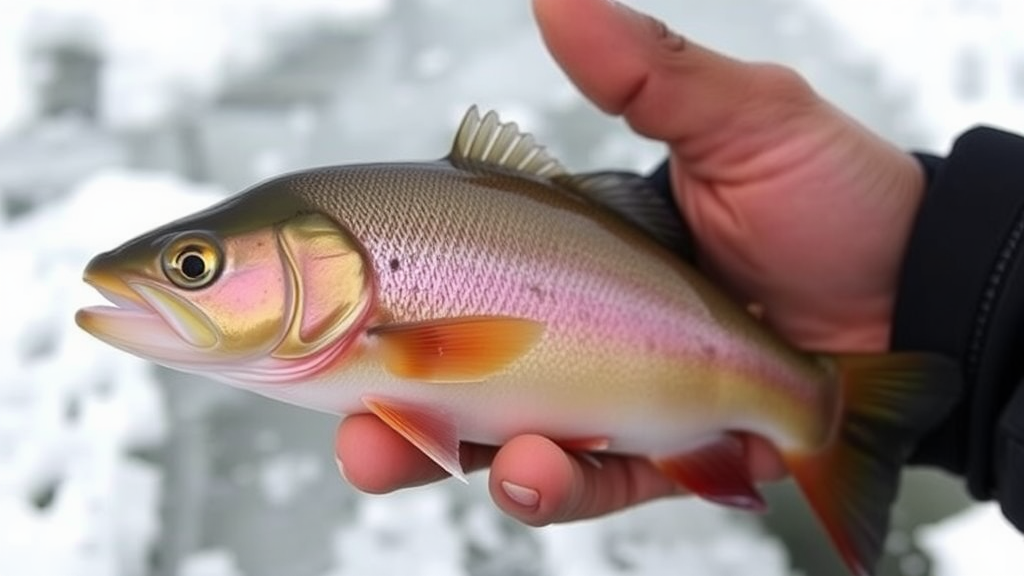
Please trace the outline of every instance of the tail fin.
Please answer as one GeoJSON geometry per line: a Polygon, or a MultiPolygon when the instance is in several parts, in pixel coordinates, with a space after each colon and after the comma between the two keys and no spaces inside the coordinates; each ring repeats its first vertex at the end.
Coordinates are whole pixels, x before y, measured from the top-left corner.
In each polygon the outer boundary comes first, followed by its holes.
{"type": "Polygon", "coordinates": [[[838,430],[829,445],[814,454],[786,454],[788,467],[849,568],[859,576],[870,576],[880,557],[889,526],[889,512],[897,494],[901,469],[917,441],[953,407],[960,392],[960,372],[957,364],[943,357],[924,354],[840,356],[834,359],[840,377],[843,396],[842,415],[838,430]]]}

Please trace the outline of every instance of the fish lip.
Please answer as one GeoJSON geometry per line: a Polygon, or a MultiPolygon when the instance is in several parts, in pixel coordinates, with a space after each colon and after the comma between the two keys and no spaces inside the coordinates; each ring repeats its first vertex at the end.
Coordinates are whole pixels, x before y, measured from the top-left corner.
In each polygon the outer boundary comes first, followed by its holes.
{"type": "Polygon", "coordinates": [[[103,339],[101,333],[106,332],[99,327],[99,323],[106,319],[128,320],[133,319],[146,320],[155,318],[159,315],[140,298],[127,298],[120,292],[115,292],[102,286],[86,281],[92,286],[107,300],[114,305],[96,305],[83,307],[76,312],[75,317],[76,324],[87,332],[103,339]]]}
{"type": "Polygon", "coordinates": [[[84,307],[75,312],[75,322],[80,328],[94,337],[118,349],[165,366],[186,370],[191,366],[193,349],[182,341],[156,309],[149,305],[132,287],[143,283],[123,281],[119,278],[105,275],[96,277],[87,275],[85,282],[94,288],[113,305],[100,305],[84,307]]]}
{"type": "Polygon", "coordinates": [[[90,279],[85,279],[86,283],[93,287],[102,297],[114,306],[92,306],[88,308],[115,310],[125,312],[141,312],[156,313],[137,292],[126,285],[133,297],[126,296],[124,292],[110,289],[97,282],[90,279]]]}
{"type": "Polygon", "coordinates": [[[137,291],[132,288],[131,282],[127,281],[108,267],[105,255],[100,255],[88,263],[83,273],[83,281],[95,289],[105,299],[118,309],[128,311],[147,311],[155,313],[153,309],[137,291]]]}
{"type": "Polygon", "coordinates": [[[87,266],[83,276],[83,281],[94,289],[112,305],[98,305],[83,307],[75,313],[76,324],[85,331],[104,340],[111,338],[101,326],[106,319],[122,321],[133,319],[142,320],[151,320],[160,316],[131,285],[117,275],[98,270],[97,258],[87,266]]]}

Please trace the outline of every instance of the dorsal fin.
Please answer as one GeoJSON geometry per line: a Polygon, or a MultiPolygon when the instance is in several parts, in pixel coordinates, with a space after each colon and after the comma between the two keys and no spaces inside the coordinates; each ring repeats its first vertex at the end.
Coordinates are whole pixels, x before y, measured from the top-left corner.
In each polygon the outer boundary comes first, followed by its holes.
{"type": "Polygon", "coordinates": [[[502,123],[495,111],[488,111],[482,118],[475,104],[467,111],[456,134],[452,149],[447,158],[453,165],[461,167],[488,167],[517,172],[542,178],[549,178],[567,173],[564,167],[536,142],[532,135],[521,132],[515,123],[502,123]]]}
{"type": "Polygon", "coordinates": [[[553,182],[612,210],[629,222],[645,231],[670,250],[682,255],[689,255],[693,250],[691,234],[679,211],[670,199],[656,190],[648,179],[635,173],[618,171],[604,171],[578,174],[565,174],[552,177],[553,182]]]}
{"type": "Polygon", "coordinates": [[[569,192],[609,208],[631,224],[645,231],[661,244],[685,257],[693,253],[692,237],[678,210],[670,198],[658,192],[647,178],[633,173],[617,171],[571,174],[528,133],[521,132],[514,122],[502,123],[496,111],[488,111],[482,118],[475,104],[467,111],[457,132],[452,149],[447,158],[452,165],[462,168],[487,168],[508,171],[548,180],[569,192]]]}

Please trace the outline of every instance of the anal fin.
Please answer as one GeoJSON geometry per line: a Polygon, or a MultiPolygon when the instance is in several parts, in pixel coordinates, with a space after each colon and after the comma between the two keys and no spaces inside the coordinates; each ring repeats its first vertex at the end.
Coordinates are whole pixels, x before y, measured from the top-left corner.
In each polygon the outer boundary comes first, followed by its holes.
{"type": "Polygon", "coordinates": [[[655,465],[667,476],[688,490],[705,499],[716,503],[746,510],[760,512],[766,509],[765,501],[756,488],[747,463],[744,444],[738,437],[726,434],[695,449],[673,457],[654,460],[655,465]]]}

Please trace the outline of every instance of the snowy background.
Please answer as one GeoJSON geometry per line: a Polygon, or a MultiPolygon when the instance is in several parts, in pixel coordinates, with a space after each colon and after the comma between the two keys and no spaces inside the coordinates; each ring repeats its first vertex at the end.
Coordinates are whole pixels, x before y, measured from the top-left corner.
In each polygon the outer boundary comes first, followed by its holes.
{"type": "MultiPolygon", "coordinates": [[[[791,485],[772,487],[773,512],[761,520],[688,500],[666,501],[592,522],[529,531],[494,512],[479,474],[468,487],[446,483],[378,498],[357,494],[338,478],[331,451],[334,419],[156,368],[100,344],[73,326],[73,310],[98,299],[79,279],[87,258],[174,216],[194,211],[264,176],[308,165],[369,160],[435,158],[446,152],[454,125],[469,103],[497,109],[533,132],[572,168],[651,168],[662,151],[591,109],[569,86],[544,52],[525,1],[405,0],[27,0],[0,4],[0,261],[6,267],[0,295],[0,570],[2,576],[133,576],[572,575],[649,574],[738,575],[841,574],[831,551],[791,485]]],[[[944,152],[957,132],[982,121],[1024,132],[1024,4],[1010,0],[867,0],[843,3],[809,0],[654,0],[636,3],[695,39],[742,58],[780,61],[796,67],[842,108],[904,147],[944,152]]],[[[1024,543],[992,506],[970,505],[958,483],[937,473],[908,473],[883,571],[888,576],[1017,576],[1024,565],[1024,543]]]]}

